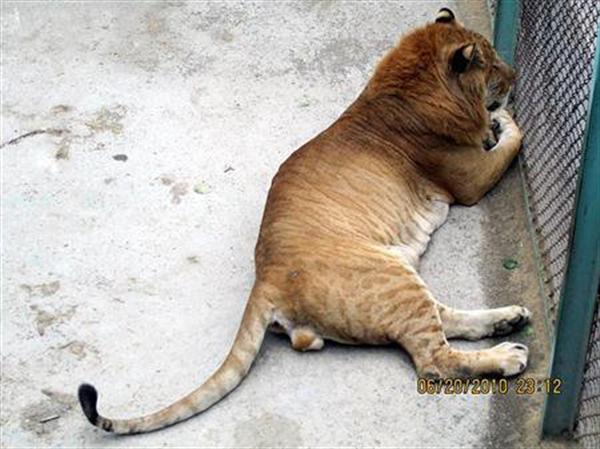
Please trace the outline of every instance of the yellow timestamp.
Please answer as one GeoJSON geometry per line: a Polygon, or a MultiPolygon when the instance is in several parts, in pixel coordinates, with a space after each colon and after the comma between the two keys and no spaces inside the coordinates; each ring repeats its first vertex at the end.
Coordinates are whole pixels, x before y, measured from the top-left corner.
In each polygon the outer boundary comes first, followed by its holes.
{"type": "Polygon", "coordinates": [[[538,393],[557,395],[561,393],[562,380],[558,378],[546,378],[542,379],[528,378],[517,378],[513,383],[504,378],[478,378],[472,379],[454,378],[438,379],[418,378],[417,383],[417,392],[420,394],[438,395],[442,394],[447,395],[457,395],[468,394],[477,395],[498,394],[503,395],[513,392],[518,395],[532,395],[538,393]]]}

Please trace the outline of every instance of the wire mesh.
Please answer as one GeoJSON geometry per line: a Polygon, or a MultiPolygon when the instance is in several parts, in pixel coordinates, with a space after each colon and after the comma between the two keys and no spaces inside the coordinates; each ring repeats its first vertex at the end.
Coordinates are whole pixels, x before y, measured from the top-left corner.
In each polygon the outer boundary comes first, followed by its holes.
{"type": "MultiPolygon", "coordinates": [[[[515,58],[518,79],[515,89],[515,114],[524,132],[523,167],[534,226],[543,267],[543,276],[548,302],[548,316],[552,325],[556,319],[562,281],[565,273],[569,248],[569,240],[584,138],[600,7],[600,0],[521,0],[521,11],[518,41],[515,58]]],[[[600,315],[597,309],[591,334],[575,436],[587,447],[600,447],[600,315]]]]}
{"type": "Polygon", "coordinates": [[[520,28],[515,63],[519,75],[515,93],[515,106],[518,120],[525,132],[523,157],[525,174],[535,226],[545,270],[543,274],[549,300],[549,317],[555,318],[559,300],[561,285],[566,266],[570,229],[587,114],[587,108],[595,44],[596,26],[600,10],[599,0],[574,0],[543,2],[535,0],[523,0],[522,4],[520,28]]]}

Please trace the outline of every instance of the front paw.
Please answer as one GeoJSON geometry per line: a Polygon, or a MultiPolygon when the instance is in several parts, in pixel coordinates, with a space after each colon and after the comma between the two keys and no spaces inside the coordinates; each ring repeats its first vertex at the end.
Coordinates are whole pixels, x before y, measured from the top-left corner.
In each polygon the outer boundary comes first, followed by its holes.
{"type": "Polygon", "coordinates": [[[490,113],[490,127],[492,132],[497,138],[499,140],[502,134],[514,128],[518,129],[518,128],[513,118],[509,112],[506,109],[502,108],[494,111],[490,113]]]}
{"type": "Polygon", "coordinates": [[[501,140],[508,139],[522,141],[522,134],[520,130],[509,112],[505,109],[499,109],[490,113],[490,130],[495,137],[498,143],[501,140]]]}
{"type": "Polygon", "coordinates": [[[490,112],[490,121],[492,122],[496,121],[502,127],[508,124],[513,122],[513,119],[507,109],[503,108],[500,108],[490,112]]]}
{"type": "Polygon", "coordinates": [[[502,130],[501,126],[499,121],[495,119],[491,119],[490,126],[485,137],[483,141],[483,148],[485,151],[489,151],[493,149],[497,144],[500,139],[500,137],[502,130]]]}
{"type": "Polygon", "coordinates": [[[514,123],[510,115],[505,109],[501,108],[495,110],[490,113],[490,126],[483,141],[483,148],[486,152],[492,150],[498,143],[504,130],[509,123],[514,123]]]}
{"type": "Polygon", "coordinates": [[[490,130],[496,142],[500,139],[500,136],[502,132],[502,127],[500,123],[497,119],[493,118],[492,117],[491,122],[490,130]]]}
{"type": "Polygon", "coordinates": [[[498,141],[498,137],[496,135],[493,131],[493,127],[489,129],[485,138],[483,141],[483,149],[486,151],[490,151],[496,145],[498,141]]]}

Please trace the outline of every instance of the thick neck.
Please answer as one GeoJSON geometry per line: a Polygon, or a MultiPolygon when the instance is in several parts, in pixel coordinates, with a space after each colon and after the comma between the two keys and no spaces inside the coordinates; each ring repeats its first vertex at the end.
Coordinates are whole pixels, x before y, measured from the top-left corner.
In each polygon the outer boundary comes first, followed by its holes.
{"type": "Polygon", "coordinates": [[[418,173],[446,190],[448,182],[440,170],[448,158],[465,149],[481,145],[485,131],[488,126],[488,117],[482,102],[476,101],[468,102],[468,95],[460,91],[457,84],[453,85],[442,82],[433,75],[429,75],[429,80],[411,78],[402,85],[396,85],[393,81],[378,79],[377,73],[358,98],[345,112],[340,118],[339,123],[355,139],[365,139],[371,143],[364,148],[370,148],[373,142],[402,164],[412,166],[418,173]]]}

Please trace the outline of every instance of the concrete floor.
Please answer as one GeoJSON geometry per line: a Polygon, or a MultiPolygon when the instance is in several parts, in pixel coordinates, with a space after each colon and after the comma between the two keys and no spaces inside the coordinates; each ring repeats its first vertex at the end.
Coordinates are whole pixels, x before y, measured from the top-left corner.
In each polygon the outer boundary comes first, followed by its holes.
{"type": "MultiPolygon", "coordinates": [[[[483,0],[451,1],[252,3],[3,3],[2,20],[2,226],[2,447],[46,446],[145,447],[373,446],[464,447],[516,447],[535,444],[542,396],[418,396],[416,376],[407,355],[395,348],[349,348],[328,343],[322,353],[296,354],[284,338],[268,336],[258,359],[241,387],[208,412],[169,429],[146,435],[116,438],[88,425],[75,402],[75,390],[82,380],[99,387],[101,413],[115,418],[147,413],[183,395],[208,376],[224,357],[234,336],[253,278],[253,249],[270,180],[280,163],[297,147],[332,122],[358,94],[378,59],[400,34],[433,18],[439,7],[450,5],[465,23],[489,33],[489,22],[483,0]]],[[[517,303],[527,305],[534,312],[534,325],[510,338],[530,344],[532,364],[525,376],[544,376],[548,359],[543,317],[518,176],[514,169],[484,201],[472,208],[453,207],[447,224],[437,233],[422,265],[422,274],[438,297],[448,304],[470,308],[517,303]],[[520,262],[516,269],[508,272],[501,264],[508,257],[520,262]]],[[[472,348],[492,346],[496,341],[456,344],[472,348]]]]}

